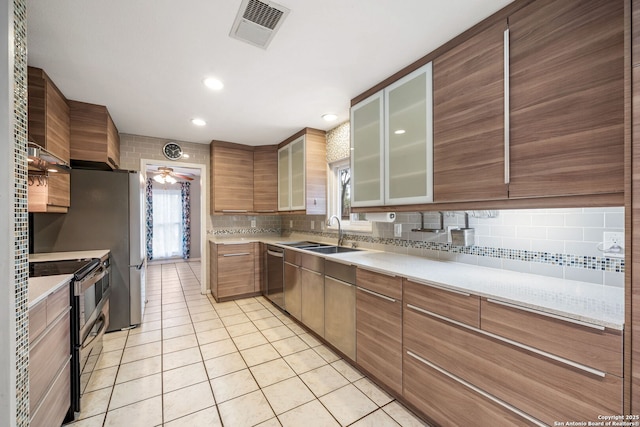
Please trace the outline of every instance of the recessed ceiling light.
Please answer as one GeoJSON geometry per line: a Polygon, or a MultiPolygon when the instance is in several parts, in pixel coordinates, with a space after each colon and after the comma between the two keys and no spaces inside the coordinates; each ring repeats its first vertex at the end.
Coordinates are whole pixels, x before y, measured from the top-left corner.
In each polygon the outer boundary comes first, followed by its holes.
{"type": "Polygon", "coordinates": [[[205,85],[209,88],[213,90],[219,90],[223,89],[224,85],[221,81],[215,78],[211,77],[207,78],[203,81],[205,85]]]}
{"type": "Polygon", "coordinates": [[[326,113],[321,116],[323,120],[327,121],[329,122],[334,121],[338,118],[336,114],[330,113],[326,113]]]}
{"type": "Polygon", "coordinates": [[[399,130],[394,131],[394,134],[399,135],[406,133],[407,132],[403,129],[399,129],[399,130]]]}
{"type": "Polygon", "coordinates": [[[205,126],[207,122],[202,119],[196,118],[192,118],[194,119],[191,119],[192,124],[193,124],[197,126],[205,126]]]}

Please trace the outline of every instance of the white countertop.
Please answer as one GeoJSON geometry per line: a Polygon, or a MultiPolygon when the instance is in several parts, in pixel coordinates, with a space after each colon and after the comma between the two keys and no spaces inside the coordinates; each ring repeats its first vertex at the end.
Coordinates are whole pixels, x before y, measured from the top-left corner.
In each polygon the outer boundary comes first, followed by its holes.
{"type": "MultiPolygon", "coordinates": [[[[624,324],[624,289],[615,287],[485,267],[455,262],[435,260],[415,256],[367,250],[337,254],[314,254],[325,258],[383,273],[392,274],[421,282],[428,282],[454,290],[458,290],[537,310],[622,331],[624,324]]],[[[277,236],[245,235],[241,237],[209,237],[211,242],[230,244],[258,241],[275,244],[281,242],[305,240],[299,236],[291,239],[277,236]]],[[[310,237],[311,241],[327,241],[310,237]]],[[[335,244],[335,240],[328,244],[335,244]]]]}
{"type": "Polygon", "coordinates": [[[70,274],[60,275],[38,277],[28,278],[29,296],[29,309],[41,301],[64,285],[68,286],[69,282],[74,276],[70,274]]]}
{"type": "Polygon", "coordinates": [[[109,249],[102,249],[98,250],[77,251],[61,252],[55,252],[45,253],[29,254],[29,262],[41,262],[50,261],[71,260],[75,259],[98,258],[102,258],[108,255],[110,251],[109,249]]]}

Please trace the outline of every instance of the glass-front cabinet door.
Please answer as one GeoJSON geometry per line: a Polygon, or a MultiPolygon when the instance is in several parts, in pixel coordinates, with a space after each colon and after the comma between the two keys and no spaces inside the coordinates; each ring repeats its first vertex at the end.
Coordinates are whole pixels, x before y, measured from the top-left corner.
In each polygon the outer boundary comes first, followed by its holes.
{"type": "Polygon", "coordinates": [[[353,207],[374,206],[384,205],[384,160],[383,95],[382,91],[351,107],[351,184],[351,202],[353,207]]]}
{"type": "Polygon", "coordinates": [[[291,152],[290,154],[291,158],[290,186],[291,196],[291,210],[304,210],[306,205],[305,200],[305,188],[306,184],[305,175],[305,141],[304,136],[289,144],[291,152]]]}
{"type": "Polygon", "coordinates": [[[433,125],[432,64],[429,63],[401,79],[384,89],[385,117],[385,204],[409,204],[428,203],[433,201],[433,125]]]}
{"type": "Polygon", "coordinates": [[[290,182],[289,178],[290,174],[290,146],[286,146],[278,150],[278,210],[290,210],[290,182]]]}

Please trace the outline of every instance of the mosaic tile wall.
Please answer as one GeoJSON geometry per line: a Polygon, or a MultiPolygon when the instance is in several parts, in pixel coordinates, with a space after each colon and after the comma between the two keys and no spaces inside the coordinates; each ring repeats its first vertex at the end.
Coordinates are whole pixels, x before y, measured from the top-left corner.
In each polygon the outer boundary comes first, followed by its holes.
{"type": "Polygon", "coordinates": [[[332,163],[336,161],[345,159],[350,157],[350,122],[346,122],[327,132],[326,136],[327,144],[326,148],[327,156],[327,163],[332,163]]]}
{"type": "Polygon", "coordinates": [[[28,323],[28,217],[27,194],[27,163],[26,159],[27,139],[27,59],[26,0],[14,0],[14,42],[15,46],[14,69],[14,99],[15,121],[14,133],[15,149],[15,192],[13,196],[15,209],[15,258],[16,262],[14,279],[15,289],[16,321],[16,425],[20,427],[27,427],[29,423],[28,366],[29,358],[28,323]]]}
{"type": "Polygon", "coordinates": [[[273,234],[280,235],[281,231],[281,220],[279,216],[275,215],[261,215],[257,216],[241,215],[211,215],[212,227],[207,234],[219,236],[230,236],[244,234],[273,234]],[[251,227],[252,219],[256,222],[255,227],[251,227]]]}

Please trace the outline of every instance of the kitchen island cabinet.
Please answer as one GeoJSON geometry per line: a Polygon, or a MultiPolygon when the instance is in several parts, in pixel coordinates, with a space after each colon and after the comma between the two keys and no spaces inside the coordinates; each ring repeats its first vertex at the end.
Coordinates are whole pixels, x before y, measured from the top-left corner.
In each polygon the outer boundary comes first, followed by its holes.
{"type": "Polygon", "coordinates": [[[119,134],[106,106],[70,100],[70,125],[71,129],[70,144],[72,164],[78,166],[106,170],[112,170],[119,169],[120,161],[120,139],[119,134]]]}
{"type": "Polygon", "coordinates": [[[256,263],[257,242],[229,244],[216,244],[210,241],[210,284],[213,297],[219,302],[260,294],[260,284],[254,280],[259,276],[259,263],[256,263]]]}
{"type": "Polygon", "coordinates": [[[71,384],[70,361],[71,357],[70,290],[69,280],[65,280],[63,285],[58,287],[48,295],[43,297],[29,309],[29,382],[30,412],[31,416],[30,425],[34,427],[61,425],[71,405],[71,384]]]}

